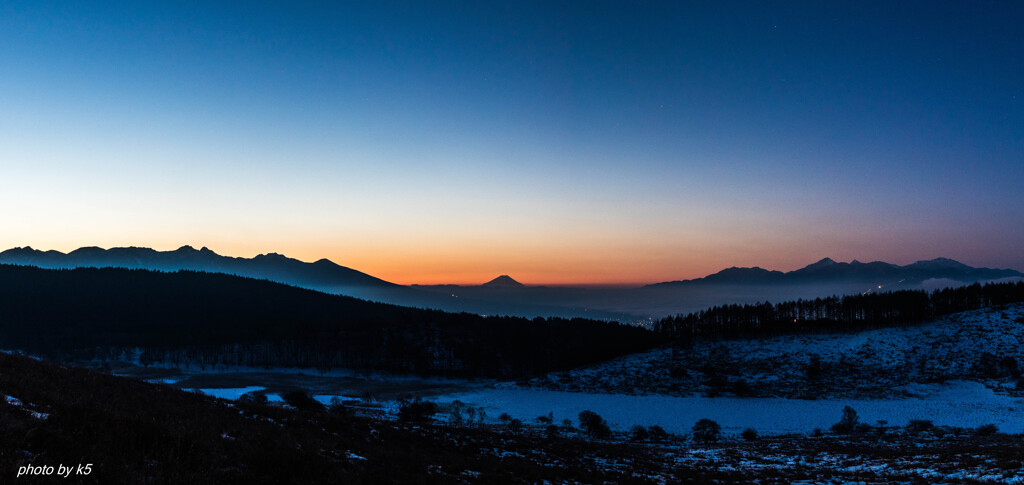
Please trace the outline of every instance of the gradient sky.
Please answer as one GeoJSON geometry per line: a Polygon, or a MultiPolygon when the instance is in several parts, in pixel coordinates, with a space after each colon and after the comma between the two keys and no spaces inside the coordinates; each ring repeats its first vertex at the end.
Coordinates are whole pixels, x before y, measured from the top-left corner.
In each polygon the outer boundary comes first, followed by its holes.
{"type": "Polygon", "coordinates": [[[82,246],[209,247],[222,254],[247,257],[271,251],[310,261],[323,257],[397,283],[479,283],[503,273],[532,284],[653,282],[698,277],[732,265],[791,270],[825,257],[906,263],[943,256],[973,265],[1024,268],[1024,2],[553,2],[233,2],[199,1],[51,2],[35,0],[0,3],[0,248],[23,246],[66,251],[82,246]]]}

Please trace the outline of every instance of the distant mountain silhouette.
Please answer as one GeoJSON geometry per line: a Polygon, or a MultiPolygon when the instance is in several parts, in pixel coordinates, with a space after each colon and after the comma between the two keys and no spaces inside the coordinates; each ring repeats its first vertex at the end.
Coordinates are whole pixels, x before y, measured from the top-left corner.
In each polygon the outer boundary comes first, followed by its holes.
{"type": "Polygon", "coordinates": [[[773,271],[758,267],[747,268],[731,267],[702,278],[653,284],[638,288],[588,288],[524,286],[506,274],[482,285],[396,285],[324,259],[309,264],[275,253],[263,254],[250,259],[221,256],[206,248],[184,247],[164,252],[135,247],[106,249],[85,247],[66,254],[56,251],[40,251],[30,248],[16,248],[0,253],[0,263],[55,269],[68,269],[80,267],[113,267],[167,271],[188,270],[228,274],[268,280],[329,293],[406,306],[485,315],[509,315],[533,318],[539,316],[580,317],[635,322],[643,322],[670,314],[686,313],[721,304],[781,301],[841,295],[916,289],[929,290],[1013,277],[1022,278],[1024,274],[1010,269],[974,268],[947,258],[920,261],[903,266],[882,262],[838,262],[828,258],[791,272],[773,271]]]}
{"type": "Polygon", "coordinates": [[[918,261],[905,267],[921,270],[939,271],[950,270],[969,271],[973,269],[969,266],[954,260],[946,258],[938,258],[928,261],[918,261]]]}
{"type": "Polygon", "coordinates": [[[340,266],[326,259],[307,263],[275,253],[262,254],[250,259],[222,256],[205,247],[197,250],[189,245],[172,251],[157,251],[149,248],[131,247],[105,249],[94,247],[83,247],[66,254],[58,251],[42,251],[27,247],[0,252],[0,264],[38,267],[43,269],[108,268],[142,269],[169,272],[184,270],[226,274],[261,279],[329,293],[356,297],[362,299],[411,307],[439,309],[458,313],[465,312],[484,315],[507,315],[529,317],[581,317],[611,320],[628,320],[628,315],[615,312],[603,312],[598,309],[586,309],[567,303],[558,294],[554,298],[540,299],[525,292],[507,290],[516,287],[538,292],[544,291],[542,287],[524,286],[507,276],[484,285],[474,286],[441,285],[425,286],[405,286],[391,283],[353,269],[340,266]]]}
{"type": "Polygon", "coordinates": [[[646,287],[697,286],[712,284],[745,285],[773,285],[854,282],[878,285],[898,285],[907,287],[933,279],[942,279],[968,283],[1012,277],[1024,277],[1024,273],[1009,269],[975,268],[947,258],[939,258],[927,261],[920,261],[904,266],[881,262],[862,263],[856,260],[847,263],[837,262],[828,257],[803,268],[789,272],[771,271],[760,268],[729,268],[702,278],[653,284],[646,287]]]}
{"type": "Polygon", "coordinates": [[[748,268],[730,267],[719,272],[699,279],[708,283],[730,283],[742,281],[746,284],[765,283],[773,281],[779,276],[784,274],[778,271],[771,271],[758,267],[748,268]]]}
{"type": "Polygon", "coordinates": [[[312,263],[307,263],[275,253],[262,254],[250,259],[222,256],[205,247],[197,250],[187,245],[173,251],[157,251],[149,248],[131,247],[104,249],[96,247],[83,247],[66,254],[56,251],[40,251],[28,247],[11,249],[0,253],[0,263],[27,266],[34,266],[46,269],[69,269],[82,267],[144,269],[168,272],[182,270],[188,270],[228,274],[263,279],[308,288],[331,292],[344,292],[345,288],[377,288],[396,287],[397,285],[349,268],[338,265],[324,258],[312,263]]]}
{"type": "Polygon", "coordinates": [[[480,286],[482,287],[497,288],[518,288],[525,286],[507,275],[502,275],[480,286]]]}

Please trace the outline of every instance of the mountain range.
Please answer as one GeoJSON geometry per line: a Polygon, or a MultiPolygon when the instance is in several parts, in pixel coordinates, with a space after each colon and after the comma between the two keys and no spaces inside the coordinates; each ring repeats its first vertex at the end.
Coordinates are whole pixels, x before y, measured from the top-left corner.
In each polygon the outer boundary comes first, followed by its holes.
{"type": "Polygon", "coordinates": [[[65,254],[58,251],[40,251],[30,247],[16,248],[0,252],[0,263],[27,266],[34,266],[46,269],[68,269],[82,267],[114,267],[130,269],[145,269],[169,272],[187,270],[222,273],[268,280],[334,293],[344,293],[345,288],[374,287],[384,288],[399,286],[350,268],[338,265],[324,258],[312,263],[307,263],[275,253],[261,254],[251,258],[225,257],[205,247],[197,250],[187,245],[172,251],[158,251],[149,248],[127,247],[104,249],[96,247],[84,247],[65,254]]]}
{"type": "Polygon", "coordinates": [[[480,285],[398,285],[325,259],[309,263],[274,253],[245,258],[222,256],[205,247],[197,250],[189,245],[171,251],[135,247],[113,248],[84,247],[70,252],[42,251],[27,247],[0,252],[0,264],[32,266],[48,269],[68,269],[82,267],[112,267],[166,271],[189,270],[228,274],[268,280],[314,290],[400,305],[490,315],[584,317],[600,319],[640,322],[674,313],[683,313],[726,303],[746,303],[906,289],[930,289],[1024,276],[1021,272],[1009,269],[975,268],[947,258],[939,258],[901,266],[884,262],[839,262],[826,258],[797,270],[786,272],[768,270],[759,267],[745,268],[732,267],[701,278],[657,283],[638,288],[604,288],[596,289],[532,286],[523,285],[507,274],[480,285]]]}
{"type": "Polygon", "coordinates": [[[659,283],[647,286],[656,287],[713,284],[755,285],[798,284],[818,282],[850,281],[880,284],[884,287],[894,285],[910,286],[930,280],[949,280],[969,283],[1013,277],[1024,277],[1021,272],[1009,269],[975,268],[948,258],[940,258],[917,262],[903,266],[882,262],[863,263],[856,260],[847,263],[837,262],[828,257],[803,268],[789,272],[771,271],[759,267],[747,268],[732,267],[702,278],[688,280],[659,283]]]}
{"type": "Polygon", "coordinates": [[[0,252],[0,264],[37,267],[45,269],[70,269],[83,267],[141,269],[169,272],[184,270],[226,274],[267,280],[313,290],[356,297],[367,300],[421,308],[428,308],[485,315],[505,315],[529,317],[586,317],[599,319],[628,321],[632,318],[625,314],[596,310],[586,312],[560,302],[540,303],[516,297],[510,299],[506,296],[522,286],[506,274],[476,288],[497,293],[495,297],[461,297],[443,288],[464,288],[453,285],[444,285],[427,287],[398,285],[324,259],[309,263],[275,253],[262,254],[249,258],[223,256],[205,247],[198,249],[186,245],[170,252],[138,247],[122,247],[106,249],[95,247],[85,247],[66,253],[53,250],[43,251],[24,246],[0,252]]]}

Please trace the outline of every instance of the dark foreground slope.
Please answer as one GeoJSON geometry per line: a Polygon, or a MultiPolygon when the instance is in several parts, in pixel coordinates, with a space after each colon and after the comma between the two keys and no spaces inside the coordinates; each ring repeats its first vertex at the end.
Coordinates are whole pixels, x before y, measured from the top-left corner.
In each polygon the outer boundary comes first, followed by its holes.
{"type": "Polygon", "coordinates": [[[950,429],[921,422],[906,428],[864,425],[848,431],[811,436],[795,435],[771,436],[746,441],[729,435],[714,443],[673,436],[634,443],[586,440],[577,430],[562,428],[557,437],[530,427],[514,433],[502,427],[468,428],[422,423],[413,425],[320,411],[303,411],[243,402],[232,403],[161,386],[0,353],[0,483],[204,484],[517,483],[864,483],[1020,483],[1021,435],[1004,435],[992,429],[950,429]],[[15,477],[21,467],[29,465],[37,467],[90,465],[88,475],[15,477]]]}
{"type": "Polygon", "coordinates": [[[161,273],[142,270],[80,268],[69,271],[0,265],[0,349],[18,349],[56,359],[117,359],[143,348],[142,363],[161,362],[176,364],[314,367],[318,369],[348,368],[449,375],[500,377],[523,376],[595,362],[655,346],[660,340],[648,330],[612,323],[578,319],[528,319],[458,314],[381,304],[229,275],[192,272],[161,273]]]}
{"type": "MultiPolygon", "coordinates": [[[[589,466],[579,457],[629,453],[622,446],[507,436],[485,430],[410,425],[320,412],[307,412],[262,405],[228,402],[165,387],[0,353],[0,465],[0,483],[164,483],[187,484],[220,483],[270,484],[301,483],[454,483],[464,479],[477,483],[527,483],[541,480],[626,483],[641,482],[634,474],[589,466]],[[92,465],[89,475],[14,478],[20,466],[92,465]],[[549,454],[563,456],[559,467],[548,468],[527,456],[549,454]],[[497,448],[501,453],[486,451],[497,448]]],[[[646,465],[638,464],[637,475],[645,471],[646,465]]]]}

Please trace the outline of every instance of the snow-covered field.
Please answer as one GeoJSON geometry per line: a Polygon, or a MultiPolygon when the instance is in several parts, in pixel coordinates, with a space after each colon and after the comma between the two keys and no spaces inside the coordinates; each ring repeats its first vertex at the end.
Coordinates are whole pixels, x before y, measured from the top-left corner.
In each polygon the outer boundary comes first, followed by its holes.
{"type": "Polygon", "coordinates": [[[591,410],[605,418],[612,427],[625,431],[633,425],[658,425],[673,433],[688,432],[695,422],[702,418],[709,418],[721,424],[725,432],[738,433],[748,427],[767,433],[809,432],[816,428],[826,430],[839,420],[844,406],[851,406],[857,411],[862,422],[874,425],[881,419],[891,425],[904,426],[910,419],[928,419],[939,425],[975,427],[985,424],[995,424],[1001,431],[1017,433],[1024,431],[1024,399],[999,395],[977,382],[955,381],[929,386],[934,393],[927,397],[892,400],[808,400],[778,398],[686,397],[648,395],[640,396],[518,389],[490,389],[439,397],[438,402],[443,403],[457,399],[469,405],[483,406],[492,419],[504,411],[526,423],[552,412],[557,423],[566,418],[575,421],[579,411],[591,410]]]}
{"type": "MultiPolygon", "coordinates": [[[[726,433],[738,433],[749,426],[764,434],[807,433],[817,428],[826,430],[839,420],[844,406],[851,406],[859,413],[862,422],[872,424],[884,419],[891,426],[903,426],[911,419],[928,419],[939,425],[973,428],[986,424],[994,424],[1003,432],[1024,433],[1024,399],[1000,395],[976,382],[954,381],[949,383],[920,386],[919,391],[930,394],[926,397],[891,400],[805,400],[780,398],[688,397],[646,395],[642,396],[505,388],[481,388],[476,391],[437,395],[430,398],[443,406],[457,400],[474,407],[483,407],[490,422],[496,422],[502,412],[529,424],[538,417],[552,413],[556,423],[568,419],[574,422],[581,411],[589,409],[604,417],[613,428],[624,432],[634,425],[648,426],[658,425],[673,433],[686,433],[698,419],[708,418],[718,422],[726,433]]],[[[226,399],[237,399],[244,393],[265,390],[257,385],[241,388],[216,388],[198,389],[203,393],[226,399]]],[[[313,397],[327,405],[334,396],[347,402],[356,399],[350,396],[317,394],[313,397]]],[[[282,401],[277,393],[266,393],[270,402],[282,401]]],[[[395,411],[395,406],[383,403],[388,410],[395,411]]]]}

